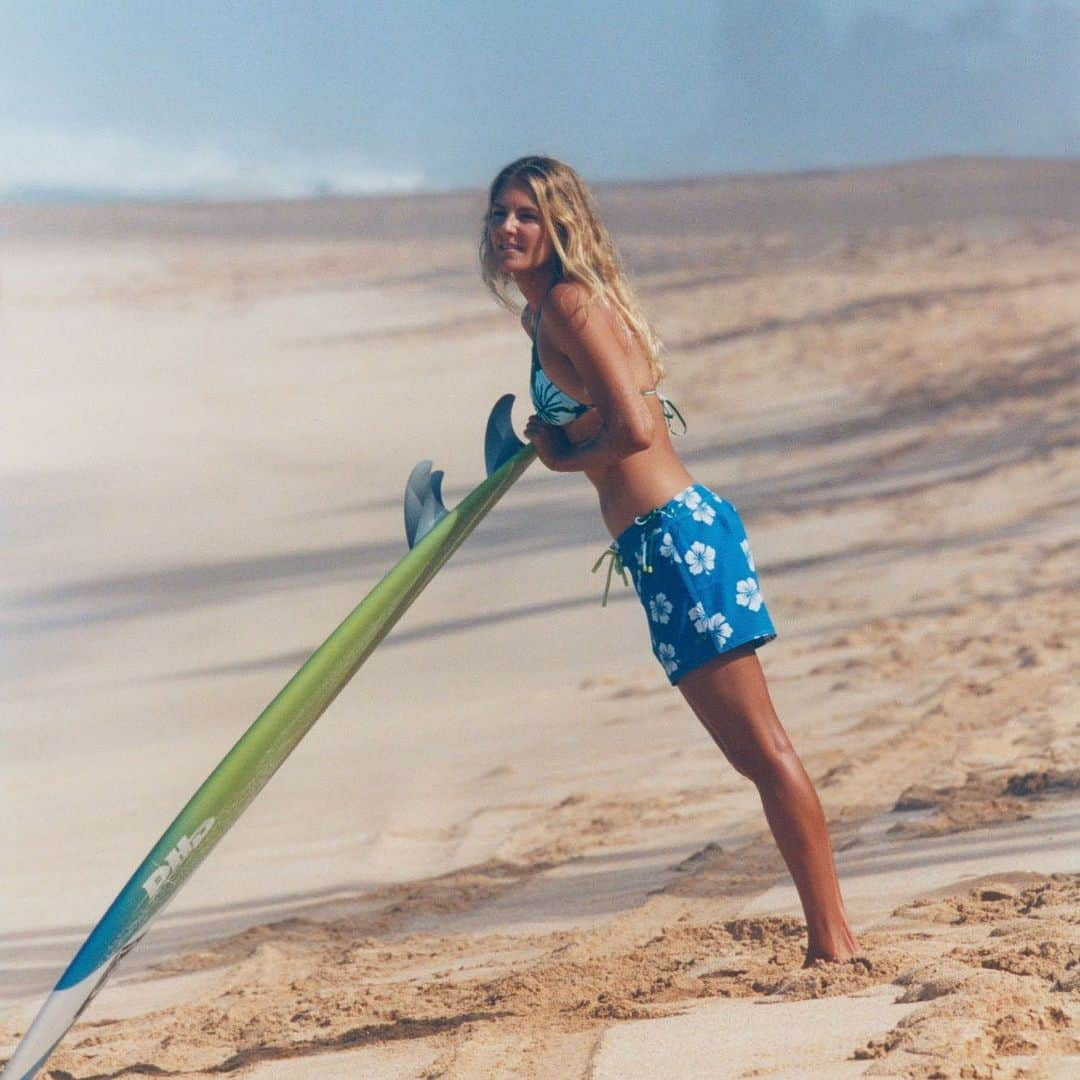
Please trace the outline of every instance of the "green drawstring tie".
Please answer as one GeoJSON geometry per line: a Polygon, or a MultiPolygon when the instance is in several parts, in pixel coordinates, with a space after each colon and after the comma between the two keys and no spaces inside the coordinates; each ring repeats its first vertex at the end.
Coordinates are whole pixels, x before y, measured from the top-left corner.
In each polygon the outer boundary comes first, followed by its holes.
{"type": "MultiPolygon", "coordinates": [[[[610,559],[601,604],[606,607],[613,574],[618,573],[625,586],[631,585],[618,543],[613,541],[601,554],[592,567],[592,572],[596,573],[605,559],[610,559]]],[[[652,573],[650,533],[650,526],[666,514],[664,507],[659,507],[642,516],[636,517],[633,522],[641,528],[641,548],[637,558],[642,573],[652,573]]]]}
{"type": "Polygon", "coordinates": [[[610,559],[601,604],[606,607],[611,585],[613,573],[618,573],[625,585],[630,586],[622,556],[617,546],[613,541],[602,553],[592,568],[592,573],[596,573],[605,559],[610,559]]]}
{"type": "Polygon", "coordinates": [[[641,528],[641,549],[638,559],[643,573],[652,573],[654,569],[651,560],[650,527],[659,519],[665,515],[664,507],[658,507],[641,516],[635,518],[635,524],[641,528]]]}
{"type": "MultiPolygon", "coordinates": [[[[651,549],[655,542],[655,537],[663,530],[650,528],[653,524],[672,513],[665,507],[658,507],[641,516],[635,517],[634,524],[641,529],[641,546],[637,559],[642,573],[653,573],[654,568],[651,561],[651,549]]],[[[601,554],[592,567],[593,574],[598,571],[605,558],[610,559],[601,605],[606,606],[610,590],[612,575],[617,572],[628,587],[631,583],[627,577],[627,571],[617,542],[613,541],[601,554]]]]}

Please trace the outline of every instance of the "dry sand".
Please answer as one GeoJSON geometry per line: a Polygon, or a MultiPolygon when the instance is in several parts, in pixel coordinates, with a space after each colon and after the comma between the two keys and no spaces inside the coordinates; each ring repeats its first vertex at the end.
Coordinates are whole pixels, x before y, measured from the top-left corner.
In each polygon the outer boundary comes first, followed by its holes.
{"type": "MultiPolygon", "coordinates": [[[[670,354],[668,389],[691,421],[684,449],[693,474],[733,500],[746,518],[780,640],[761,652],[775,700],[826,804],[848,905],[867,950],[856,962],[803,971],[799,906],[766,831],[754,790],[726,766],[649,657],[641,613],[624,593],[602,612],[589,566],[605,540],[585,481],[530,472],[441,575],[99,996],[49,1064],[53,1078],[240,1075],[265,1080],[349,1077],[1060,1077],[1080,1075],[1080,831],[1077,666],[1077,389],[1080,366],[1080,163],[950,160],[881,170],[604,189],[600,199],[670,354]]],[[[435,455],[453,499],[479,479],[481,424],[499,392],[523,392],[528,343],[482,292],[472,264],[479,195],[255,205],[0,210],[2,652],[0,1057],[9,1052],[83,935],[191,791],[310,650],[402,552],[399,492],[414,460],[435,455]]]]}

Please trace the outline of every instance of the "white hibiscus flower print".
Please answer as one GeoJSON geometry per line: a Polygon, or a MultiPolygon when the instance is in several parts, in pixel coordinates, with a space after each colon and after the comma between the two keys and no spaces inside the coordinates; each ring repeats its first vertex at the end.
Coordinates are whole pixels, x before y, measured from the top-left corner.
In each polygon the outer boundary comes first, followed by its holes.
{"type": "Polygon", "coordinates": [[[740,543],[741,548],[746,558],[748,566],[751,572],[756,572],[756,568],[748,539],[743,539],[740,543]]]}
{"type": "Polygon", "coordinates": [[[736,582],[736,603],[741,606],[749,608],[751,612],[756,612],[761,608],[763,600],[759,586],[753,576],[736,582]]]}
{"type": "Polygon", "coordinates": [[[705,501],[700,493],[692,487],[689,487],[674,497],[675,501],[679,502],[691,511],[694,520],[708,525],[712,524],[715,518],[715,507],[710,503],[705,501]]]}
{"type": "Polygon", "coordinates": [[[666,673],[669,675],[673,674],[678,667],[678,663],[675,657],[675,650],[673,645],[662,643],[658,646],[658,655],[666,673]]]}
{"type": "Polygon", "coordinates": [[[671,613],[673,609],[673,604],[669,601],[664,593],[657,593],[655,597],[649,600],[649,604],[650,616],[653,622],[665,624],[669,622],[671,613]]]}
{"type": "Polygon", "coordinates": [[[684,560],[691,574],[696,575],[712,572],[715,566],[715,549],[711,546],[705,544],[701,541],[695,541],[684,554],[684,560]]]}
{"type": "Polygon", "coordinates": [[[701,502],[699,506],[692,509],[692,516],[695,521],[701,522],[707,526],[712,525],[715,518],[715,508],[711,503],[701,502]]]}
{"type": "Polygon", "coordinates": [[[682,560],[676,548],[670,532],[665,532],[662,538],[659,550],[661,557],[669,558],[676,563],[681,563],[682,560]]]}
{"type": "Polygon", "coordinates": [[[706,613],[703,604],[699,602],[690,609],[688,616],[696,631],[701,634],[712,634],[718,645],[723,646],[733,634],[733,630],[723,613],[719,612],[711,615],[706,613]]]}
{"type": "Polygon", "coordinates": [[[721,648],[725,646],[727,641],[733,634],[733,629],[722,613],[715,613],[708,621],[708,630],[712,635],[717,645],[721,648]]]}

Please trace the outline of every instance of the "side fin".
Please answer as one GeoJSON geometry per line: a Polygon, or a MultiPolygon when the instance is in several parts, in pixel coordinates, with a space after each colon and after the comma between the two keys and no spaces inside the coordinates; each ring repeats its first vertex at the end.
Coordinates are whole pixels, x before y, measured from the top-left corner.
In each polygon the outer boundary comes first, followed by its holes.
{"type": "Polygon", "coordinates": [[[505,393],[493,406],[487,422],[484,451],[487,475],[490,476],[494,473],[525,445],[515,434],[511,421],[511,413],[515,395],[505,393]]]}
{"type": "MultiPolygon", "coordinates": [[[[449,512],[443,502],[441,489],[444,473],[440,470],[433,471],[431,459],[424,459],[416,465],[407,480],[404,497],[404,515],[406,538],[411,549],[449,512]]],[[[511,413],[515,395],[506,393],[492,407],[486,427],[484,449],[486,470],[489,477],[526,445],[515,434],[511,420],[511,413]]]]}
{"type": "Polygon", "coordinates": [[[440,470],[432,471],[432,462],[425,458],[414,467],[407,481],[404,498],[404,514],[406,538],[410,549],[432,529],[448,512],[442,500],[441,487],[444,473],[440,470]]]}

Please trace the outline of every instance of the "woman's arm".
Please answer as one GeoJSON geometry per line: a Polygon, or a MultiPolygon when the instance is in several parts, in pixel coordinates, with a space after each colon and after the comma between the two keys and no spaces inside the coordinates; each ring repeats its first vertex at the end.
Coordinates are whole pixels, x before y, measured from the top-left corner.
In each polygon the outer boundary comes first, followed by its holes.
{"type": "Polygon", "coordinates": [[[654,434],[654,419],[634,376],[631,362],[612,315],[601,302],[590,303],[585,289],[576,284],[562,283],[549,293],[544,306],[544,326],[547,337],[567,358],[584,385],[602,422],[596,433],[583,442],[571,443],[561,429],[550,427],[534,417],[525,428],[525,435],[533,441],[544,464],[556,471],[580,471],[610,465],[650,447],[654,434]]]}

